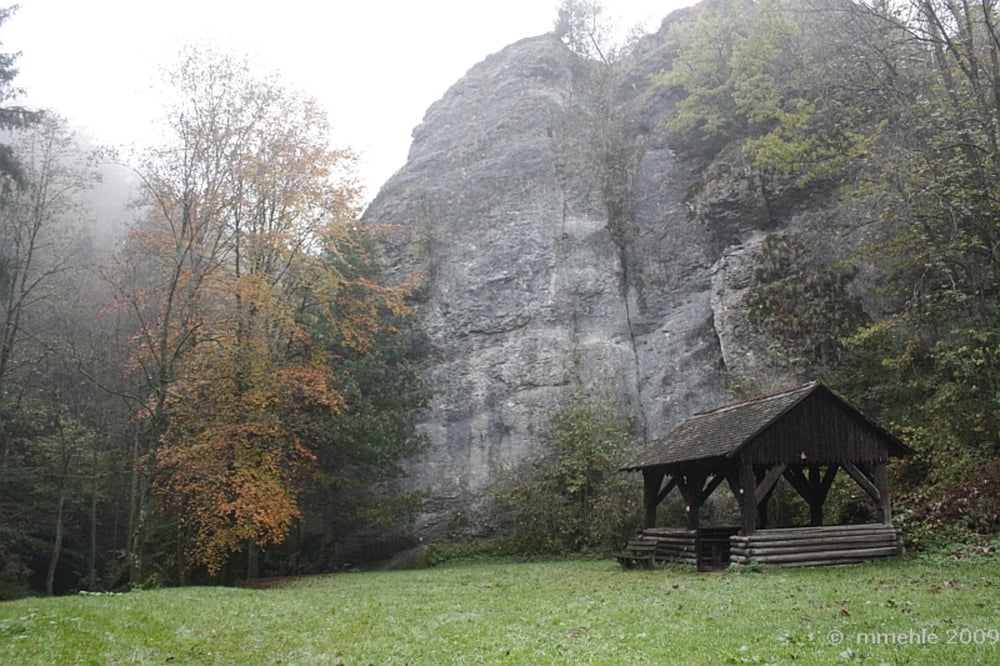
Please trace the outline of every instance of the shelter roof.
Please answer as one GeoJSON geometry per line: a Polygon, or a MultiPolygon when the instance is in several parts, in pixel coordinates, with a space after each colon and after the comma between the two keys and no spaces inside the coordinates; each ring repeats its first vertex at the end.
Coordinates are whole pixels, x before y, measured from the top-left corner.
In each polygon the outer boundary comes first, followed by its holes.
{"type": "Polygon", "coordinates": [[[631,470],[677,464],[713,458],[731,458],[766,429],[812,394],[821,393],[858,417],[864,426],[873,430],[886,442],[890,455],[902,456],[913,452],[892,435],[869,420],[856,408],[838,396],[820,382],[813,382],[792,389],[739,402],[696,414],[685,420],[664,438],[653,444],[621,469],[631,470]]]}

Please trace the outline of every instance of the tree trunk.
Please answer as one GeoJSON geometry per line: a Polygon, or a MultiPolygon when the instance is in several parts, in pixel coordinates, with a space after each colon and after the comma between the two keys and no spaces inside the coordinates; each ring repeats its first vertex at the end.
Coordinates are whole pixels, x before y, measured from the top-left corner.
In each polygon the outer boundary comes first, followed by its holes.
{"type": "Polygon", "coordinates": [[[4,478],[9,451],[10,446],[5,427],[3,423],[0,423],[0,481],[4,478]]]}
{"type": "Polygon", "coordinates": [[[61,481],[60,486],[56,520],[55,536],[46,577],[46,594],[53,597],[54,591],[54,580],[60,554],[63,535],[63,516],[65,500],[65,482],[61,481]]]}
{"type": "Polygon", "coordinates": [[[89,547],[87,582],[88,589],[92,591],[96,590],[97,532],[98,488],[99,484],[97,439],[96,437],[92,449],[92,455],[91,500],[89,522],[89,547]]]}
{"type": "Polygon", "coordinates": [[[129,584],[135,584],[138,580],[139,573],[142,568],[137,566],[135,551],[138,516],[138,505],[139,497],[138,486],[139,482],[138,443],[139,437],[137,427],[134,433],[131,461],[131,467],[126,552],[126,557],[129,564],[129,584]]]}
{"type": "Polygon", "coordinates": [[[259,569],[259,549],[256,543],[253,539],[248,540],[247,560],[248,564],[247,569],[247,580],[253,580],[259,578],[260,574],[259,569]]]}
{"type": "Polygon", "coordinates": [[[185,536],[185,532],[182,525],[182,521],[178,521],[176,535],[175,556],[177,569],[178,585],[182,587],[186,585],[186,570],[187,566],[186,562],[185,549],[186,541],[185,536]]]}
{"type": "Polygon", "coordinates": [[[46,577],[46,594],[51,597],[54,593],[54,579],[61,551],[64,527],[64,511],[66,495],[67,478],[73,453],[65,433],[61,420],[57,416],[56,423],[58,433],[60,461],[58,473],[58,498],[54,539],[46,577]]]}
{"type": "MultiPolygon", "coordinates": [[[[145,538],[148,527],[149,515],[149,504],[148,493],[145,489],[146,484],[141,479],[136,482],[138,487],[136,501],[136,521],[130,537],[130,572],[129,581],[131,586],[141,585],[144,579],[145,571],[145,538]]],[[[141,476],[141,473],[137,472],[137,476],[141,476]]]]}

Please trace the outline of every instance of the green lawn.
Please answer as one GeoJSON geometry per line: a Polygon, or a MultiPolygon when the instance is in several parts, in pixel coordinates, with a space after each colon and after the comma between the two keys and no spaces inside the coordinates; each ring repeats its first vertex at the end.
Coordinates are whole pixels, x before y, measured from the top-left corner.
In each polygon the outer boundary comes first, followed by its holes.
{"type": "Polygon", "coordinates": [[[22,600],[0,603],[0,663],[5,664],[520,664],[840,664],[1000,664],[1000,561],[961,562],[904,560],[853,567],[704,574],[685,569],[624,571],[612,560],[533,563],[471,562],[413,571],[340,574],[306,579],[279,589],[184,588],[111,595],[22,600]]]}

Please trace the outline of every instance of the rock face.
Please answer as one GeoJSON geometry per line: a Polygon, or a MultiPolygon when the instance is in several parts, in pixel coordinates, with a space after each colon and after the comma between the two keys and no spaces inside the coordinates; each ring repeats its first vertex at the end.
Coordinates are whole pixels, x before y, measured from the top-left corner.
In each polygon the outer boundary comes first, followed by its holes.
{"type": "Polygon", "coordinates": [[[417,281],[414,302],[434,398],[418,424],[432,442],[425,454],[407,464],[409,486],[430,491],[417,531],[426,540],[490,532],[491,487],[501,472],[539,449],[549,413],[577,386],[612,396],[635,417],[637,448],[665,434],[684,417],[728,400],[724,382],[727,367],[760,347],[741,318],[739,293],[752,282],[753,251],[763,235],[791,224],[789,215],[779,220],[770,210],[767,190],[732,158],[708,165],[676,156],[665,124],[675,104],[670,92],[651,83],[650,75],[669,67],[673,53],[665,32],[672,17],[656,35],[647,36],[626,68],[612,71],[582,60],[551,35],[521,40],[475,66],[427,111],[423,123],[415,129],[407,164],[386,183],[366,213],[366,219],[392,228],[387,249],[389,279],[417,281]]]}

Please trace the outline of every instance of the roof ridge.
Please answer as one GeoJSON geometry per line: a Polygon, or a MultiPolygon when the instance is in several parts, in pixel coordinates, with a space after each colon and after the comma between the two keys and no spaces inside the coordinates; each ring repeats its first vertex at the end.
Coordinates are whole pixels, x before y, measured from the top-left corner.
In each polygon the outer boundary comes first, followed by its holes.
{"type": "Polygon", "coordinates": [[[803,391],[806,389],[812,389],[822,385],[822,382],[816,380],[791,388],[768,394],[761,395],[724,405],[708,410],[694,413],[692,417],[714,414],[734,409],[743,407],[749,404],[768,401],[786,396],[790,394],[803,391]]]}

